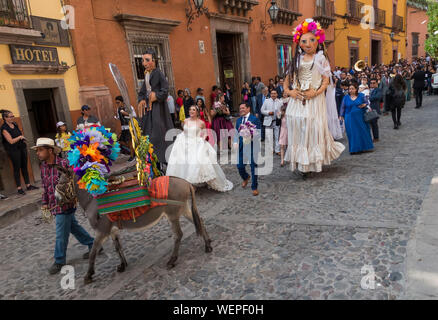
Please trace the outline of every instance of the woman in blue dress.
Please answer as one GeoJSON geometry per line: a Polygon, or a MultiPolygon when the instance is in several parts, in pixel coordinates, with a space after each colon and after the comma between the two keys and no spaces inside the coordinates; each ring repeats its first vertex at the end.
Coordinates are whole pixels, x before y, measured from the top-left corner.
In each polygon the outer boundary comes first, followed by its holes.
{"type": "Polygon", "coordinates": [[[352,81],[349,87],[349,94],[345,96],[342,102],[340,120],[345,122],[346,133],[347,133],[349,144],[349,150],[350,154],[358,154],[366,151],[370,151],[374,148],[371,136],[369,124],[365,122],[363,117],[366,110],[367,103],[364,94],[360,93],[358,95],[358,82],[352,81]]]}

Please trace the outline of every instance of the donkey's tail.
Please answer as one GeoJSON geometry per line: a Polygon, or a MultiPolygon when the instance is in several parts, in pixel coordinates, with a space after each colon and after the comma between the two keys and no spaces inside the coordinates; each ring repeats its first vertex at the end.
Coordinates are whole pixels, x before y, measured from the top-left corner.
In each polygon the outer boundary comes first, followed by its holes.
{"type": "Polygon", "coordinates": [[[190,183],[190,189],[192,201],[192,205],[191,210],[192,214],[193,222],[194,223],[197,235],[200,236],[202,231],[202,224],[198,211],[196,204],[195,195],[195,191],[192,185],[190,183]]]}

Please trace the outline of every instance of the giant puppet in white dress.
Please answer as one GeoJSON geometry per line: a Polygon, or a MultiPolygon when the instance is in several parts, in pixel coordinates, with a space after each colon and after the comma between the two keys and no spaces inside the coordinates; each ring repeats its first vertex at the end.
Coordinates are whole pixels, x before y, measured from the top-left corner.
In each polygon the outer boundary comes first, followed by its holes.
{"type": "Polygon", "coordinates": [[[294,42],[298,44],[296,53],[285,82],[285,91],[291,97],[286,110],[288,133],[288,147],[284,159],[290,163],[290,171],[298,170],[304,177],[307,172],[322,172],[322,165],[329,165],[334,159],[338,158],[345,148],[344,144],[334,141],[333,134],[329,131],[327,104],[325,92],[331,81],[331,72],[329,63],[322,49],[318,51],[319,47],[318,43],[322,44],[325,38],[324,31],[319,24],[311,19],[306,19],[304,23],[298,26],[294,33],[294,42]],[[290,83],[293,90],[288,89],[290,83]]]}

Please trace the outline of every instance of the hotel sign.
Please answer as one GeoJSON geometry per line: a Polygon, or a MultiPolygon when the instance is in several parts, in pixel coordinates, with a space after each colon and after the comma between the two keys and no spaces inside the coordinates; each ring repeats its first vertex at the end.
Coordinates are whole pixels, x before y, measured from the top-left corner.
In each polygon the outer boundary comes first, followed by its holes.
{"type": "Polygon", "coordinates": [[[11,56],[14,64],[47,65],[59,66],[59,62],[58,53],[56,48],[48,47],[35,46],[17,45],[10,45],[11,56]]]}

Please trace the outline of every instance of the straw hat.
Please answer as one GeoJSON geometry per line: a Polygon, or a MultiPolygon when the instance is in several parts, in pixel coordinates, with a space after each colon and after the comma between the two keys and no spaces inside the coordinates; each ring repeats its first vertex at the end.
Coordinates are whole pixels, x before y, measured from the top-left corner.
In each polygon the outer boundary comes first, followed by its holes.
{"type": "Polygon", "coordinates": [[[38,138],[35,147],[34,145],[31,149],[35,150],[39,147],[49,147],[53,149],[55,154],[59,154],[61,151],[61,147],[60,149],[57,145],[56,147],[54,140],[49,138],[38,138]]]}

